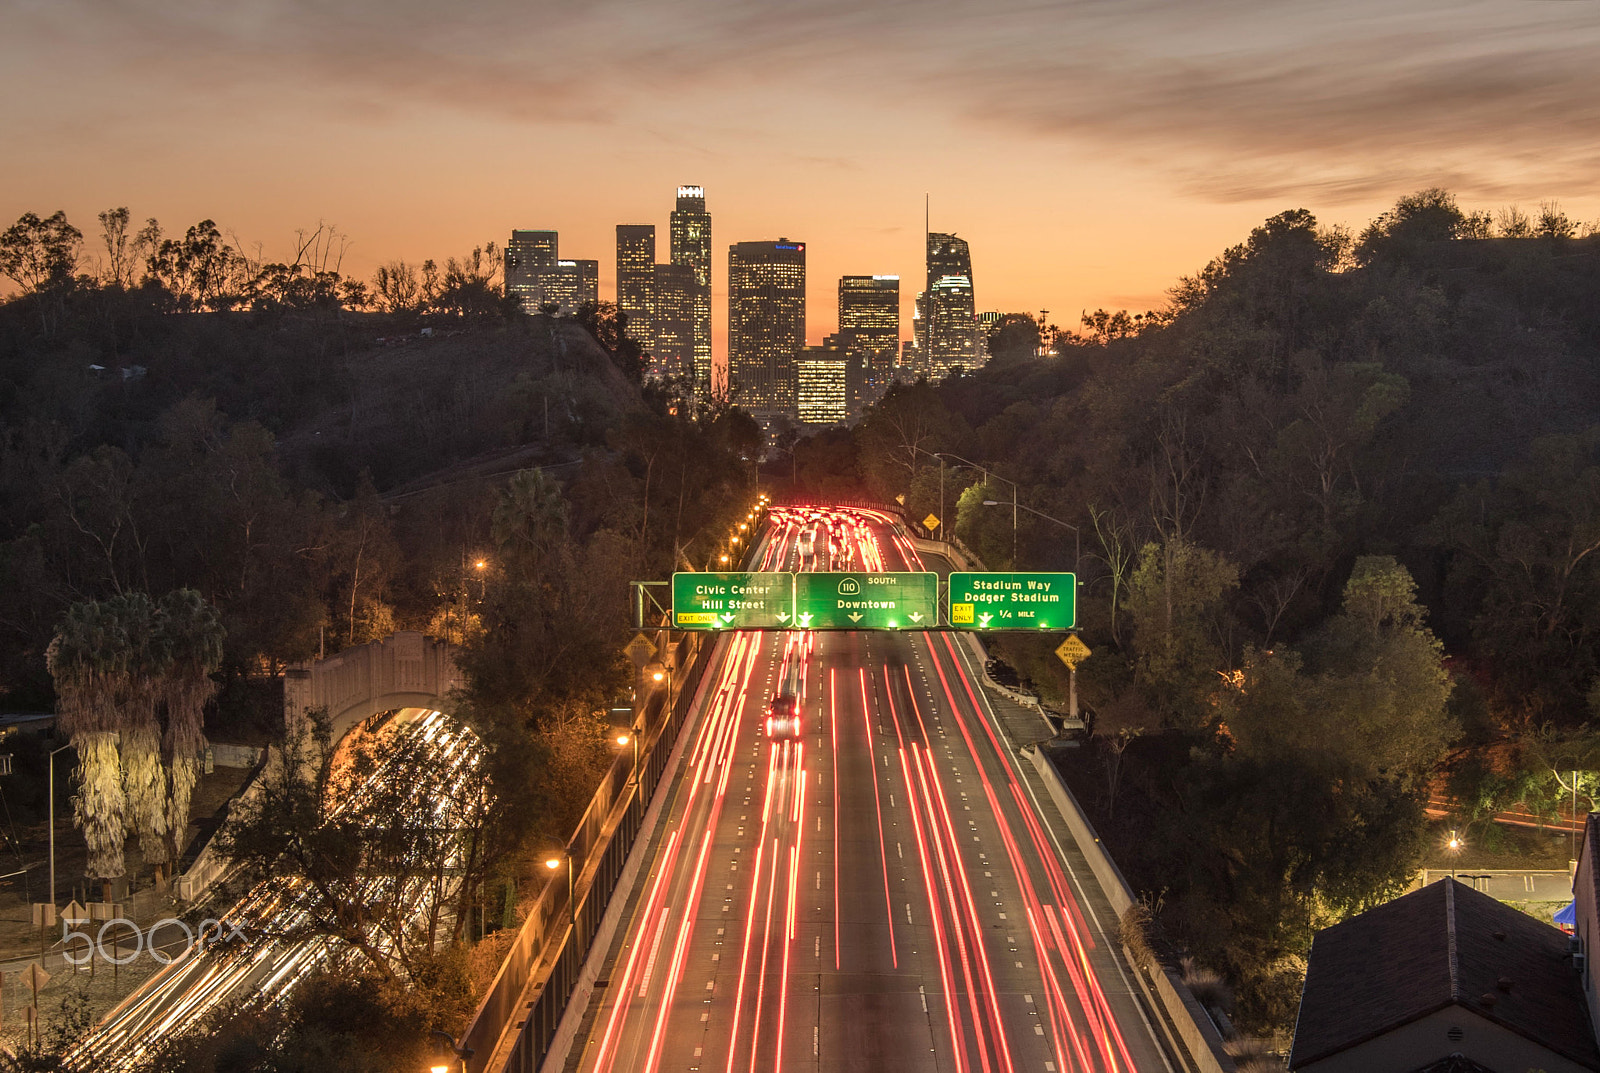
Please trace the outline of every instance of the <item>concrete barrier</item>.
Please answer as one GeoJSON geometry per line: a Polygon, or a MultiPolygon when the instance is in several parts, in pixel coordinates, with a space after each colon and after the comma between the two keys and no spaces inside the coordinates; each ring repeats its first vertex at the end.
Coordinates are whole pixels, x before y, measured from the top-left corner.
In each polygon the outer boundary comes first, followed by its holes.
{"type": "MultiPolygon", "coordinates": [[[[1199,1073],[1236,1073],[1236,1066],[1210,1016],[1179,977],[1158,963],[1143,966],[1124,948],[1146,995],[1183,1046],[1199,1073]]],[[[1044,782],[1048,792],[1066,820],[1070,832],[1119,919],[1138,900],[1050,758],[1039,748],[1024,749],[1044,782]]]]}

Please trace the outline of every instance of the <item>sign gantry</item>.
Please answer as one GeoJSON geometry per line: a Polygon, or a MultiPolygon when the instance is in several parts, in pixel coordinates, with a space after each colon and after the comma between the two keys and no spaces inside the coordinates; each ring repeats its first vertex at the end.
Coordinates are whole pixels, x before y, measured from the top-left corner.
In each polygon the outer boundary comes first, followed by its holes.
{"type": "Polygon", "coordinates": [[[753,629],[839,629],[843,630],[950,629],[987,631],[1006,630],[1070,630],[1076,627],[1076,577],[1070,573],[958,572],[950,574],[948,616],[940,616],[940,576],[928,571],[874,572],[680,572],[672,577],[672,626],[692,630],[753,629]]]}

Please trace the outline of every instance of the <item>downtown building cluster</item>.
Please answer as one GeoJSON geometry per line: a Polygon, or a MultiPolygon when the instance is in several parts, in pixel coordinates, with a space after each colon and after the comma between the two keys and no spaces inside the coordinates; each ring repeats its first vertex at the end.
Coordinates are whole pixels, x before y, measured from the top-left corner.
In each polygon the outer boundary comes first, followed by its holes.
{"type": "MultiPolygon", "coordinates": [[[[813,427],[847,422],[897,380],[940,378],[984,363],[986,330],[998,314],[976,315],[970,252],[966,242],[949,233],[926,234],[926,284],[916,298],[912,338],[901,341],[900,277],[886,274],[842,276],[838,284],[838,331],[817,345],[806,345],[806,243],[785,238],[731,243],[727,261],[728,355],[725,380],[718,377],[712,361],[712,223],[702,187],[683,186],[670,216],[668,260],[659,263],[655,224],[618,224],[616,231],[616,306],[626,317],[626,331],[649,356],[648,375],[685,384],[701,397],[724,396],[769,426],[780,417],[813,427]]],[[[556,231],[513,231],[507,247],[506,286],[527,311],[569,316],[585,303],[598,303],[598,261],[560,259],[556,231]]]]}

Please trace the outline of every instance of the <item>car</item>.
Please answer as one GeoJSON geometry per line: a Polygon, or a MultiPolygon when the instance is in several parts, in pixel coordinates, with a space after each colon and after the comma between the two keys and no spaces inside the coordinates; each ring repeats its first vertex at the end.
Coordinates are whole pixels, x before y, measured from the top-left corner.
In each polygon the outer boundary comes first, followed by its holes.
{"type": "Polygon", "coordinates": [[[803,688],[804,645],[795,645],[787,652],[779,671],[777,688],[767,710],[765,725],[767,737],[774,740],[797,739],[802,736],[801,699],[803,688]]]}
{"type": "Polygon", "coordinates": [[[780,694],[773,698],[768,710],[765,723],[767,738],[775,740],[790,740],[799,739],[802,734],[802,723],[796,697],[780,694]]]}

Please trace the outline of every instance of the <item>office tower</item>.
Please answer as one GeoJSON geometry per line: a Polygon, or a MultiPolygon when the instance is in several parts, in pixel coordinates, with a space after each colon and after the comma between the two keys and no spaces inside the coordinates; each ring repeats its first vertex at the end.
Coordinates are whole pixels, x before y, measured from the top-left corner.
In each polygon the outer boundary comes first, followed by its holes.
{"type": "Polygon", "coordinates": [[[839,283],[839,333],[849,347],[859,352],[867,360],[869,380],[874,386],[886,385],[893,379],[893,370],[899,351],[899,277],[891,275],[843,276],[839,283]]]}
{"type": "Polygon", "coordinates": [[[553,268],[546,269],[540,275],[542,290],[542,302],[556,304],[558,313],[571,316],[581,305],[598,303],[598,260],[558,260],[553,268]]]}
{"type": "Polygon", "coordinates": [[[646,224],[630,225],[617,225],[617,306],[627,317],[627,334],[639,344],[646,353],[653,352],[654,343],[651,316],[654,301],[653,290],[655,278],[655,226],[646,224]]]}
{"type": "Polygon", "coordinates": [[[923,296],[923,332],[919,340],[929,376],[942,377],[959,368],[974,368],[979,364],[971,263],[968,244],[953,234],[928,232],[927,237],[927,286],[923,296]]]}
{"type": "Polygon", "coordinates": [[[558,259],[558,233],[554,231],[530,230],[513,230],[506,248],[504,272],[507,295],[519,298],[525,312],[536,313],[545,301],[546,274],[556,267],[558,259]]]}
{"type": "Polygon", "coordinates": [[[576,299],[578,305],[588,304],[597,305],[599,301],[599,263],[597,259],[581,259],[570,262],[561,262],[562,265],[573,265],[576,275],[576,299]]]}
{"type": "Polygon", "coordinates": [[[728,336],[730,391],[734,401],[756,415],[793,414],[794,405],[792,370],[794,356],[805,340],[805,244],[780,240],[736,243],[730,246],[729,275],[729,321],[728,336]]]}
{"type": "Polygon", "coordinates": [[[693,373],[697,388],[708,389],[711,382],[712,359],[711,342],[711,217],[707,211],[703,187],[683,186],[677,188],[676,209],[670,214],[670,260],[672,264],[692,267],[694,272],[693,313],[693,373]]]}
{"type": "Polygon", "coordinates": [[[975,315],[974,319],[977,333],[977,351],[980,364],[986,364],[990,356],[989,349],[989,338],[998,326],[1001,315],[998,311],[987,311],[975,315]]]}
{"type": "Polygon", "coordinates": [[[812,425],[831,425],[843,423],[851,414],[849,355],[836,336],[829,336],[821,346],[807,346],[799,348],[794,359],[796,404],[796,415],[799,422],[812,425]]]}
{"type": "Polygon", "coordinates": [[[699,289],[693,266],[678,264],[656,264],[653,293],[655,297],[652,320],[654,340],[652,373],[659,377],[691,377],[695,371],[694,356],[695,297],[699,289]]]}

